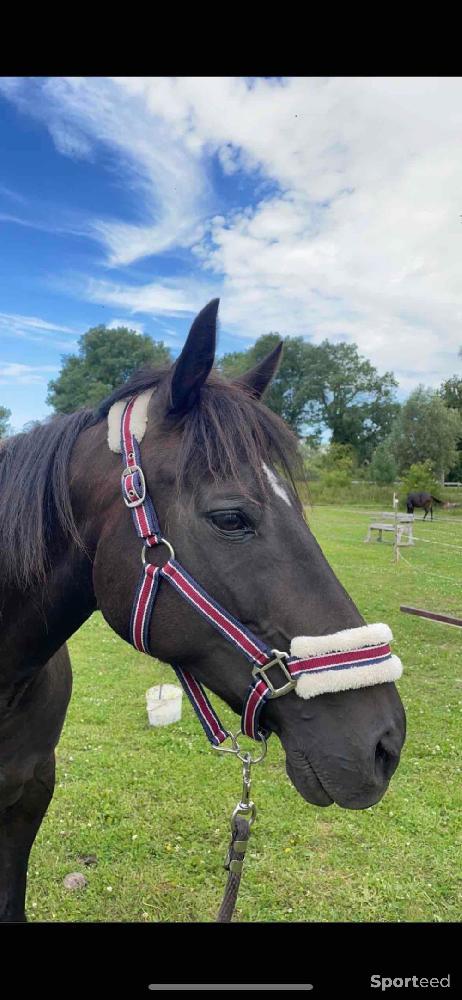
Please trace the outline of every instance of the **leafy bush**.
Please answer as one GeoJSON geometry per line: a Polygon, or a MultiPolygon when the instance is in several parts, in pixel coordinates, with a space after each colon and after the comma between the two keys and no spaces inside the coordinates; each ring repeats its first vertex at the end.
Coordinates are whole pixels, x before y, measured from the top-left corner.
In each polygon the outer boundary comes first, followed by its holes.
{"type": "Polygon", "coordinates": [[[375,451],[369,469],[369,473],[370,479],[378,484],[393,484],[397,477],[398,472],[396,462],[387,442],[382,442],[375,451]]]}
{"type": "Polygon", "coordinates": [[[353,476],[356,464],[356,458],[354,450],[351,445],[332,443],[328,447],[314,448],[308,444],[302,445],[302,453],[304,457],[304,466],[308,480],[320,481],[326,486],[336,488],[349,485],[353,476]]]}

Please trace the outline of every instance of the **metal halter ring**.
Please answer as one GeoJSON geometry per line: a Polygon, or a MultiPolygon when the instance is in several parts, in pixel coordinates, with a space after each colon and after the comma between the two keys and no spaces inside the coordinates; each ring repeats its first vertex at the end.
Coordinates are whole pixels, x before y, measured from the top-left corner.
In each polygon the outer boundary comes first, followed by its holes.
{"type": "Polygon", "coordinates": [[[218,745],[212,744],[212,749],[222,753],[237,755],[240,753],[240,748],[236,736],[229,732],[227,736],[232,742],[232,747],[226,747],[221,744],[218,745]]]}
{"type": "Polygon", "coordinates": [[[239,751],[236,756],[245,763],[256,764],[262,761],[265,757],[267,753],[267,740],[260,730],[258,734],[260,738],[261,746],[261,751],[258,757],[252,757],[250,752],[242,750],[237,742],[240,735],[245,736],[241,728],[235,738],[239,751]]]}
{"type": "MultiPolygon", "coordinates": [[[[170,555],[170,559],[175,559],[175,553],[173,547],[169,541],[164,538],[160,538],[157,544],[160,545],[164,545],[168,548],[170,555]]],[[[143,566],[146,566],[147,561],[146,558],[146,548],[151,550],[154,546],[150,546],[145,542],[141,551],[141,559],[143,566]]]]}
{"type": "Polygon", "coordinates": [[[235,735],[228,733],[227,736],[232,742],[232,747],[225,747],[222,745],[212,745],[212,749],[224,753],[235,755],[240,760],[245,763],[255,764],[263,760],[267,752],[267,742],[262,732],[259,731],[260,740],[262,748],[260,755],[252,759],[250,752],[243,750],[238,743],[239,736],[244,735],[241,730],[235,735]]]}

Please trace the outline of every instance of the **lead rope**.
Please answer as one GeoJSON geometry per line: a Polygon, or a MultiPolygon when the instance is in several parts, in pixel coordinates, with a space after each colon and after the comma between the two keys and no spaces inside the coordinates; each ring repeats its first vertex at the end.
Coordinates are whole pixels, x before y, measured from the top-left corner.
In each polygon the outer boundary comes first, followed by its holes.
{"type": "Polygon", "coordinates": [[[249,821],[242,816],[235,819],[227,860],[224,867],[229,873],[221,906],[215,922],[231,922],[236,905],[242,874],[243,863],[251,830],[249,821]]]}
{"type": "Polygon", "coordinates": [[[246,852],[252,826],[256,818],[257,811],[255,804],[250,796],[251,782],[251,766],[261,762],[267,754],[267,742],[263,738],[261,753],[254,759],[249,751],[242,752],[235,736],[231,736],[232,748],[227,748],[220,746],[214,747],[218,752],[234,754],[243,763],[242,776],[242,791],[241,798],[233,811],[231,818],[231,838],[224,866],[225,870],[229,872],[221,906],[215,922],[231,922],[236,905],[240,886],[246,852]]]}

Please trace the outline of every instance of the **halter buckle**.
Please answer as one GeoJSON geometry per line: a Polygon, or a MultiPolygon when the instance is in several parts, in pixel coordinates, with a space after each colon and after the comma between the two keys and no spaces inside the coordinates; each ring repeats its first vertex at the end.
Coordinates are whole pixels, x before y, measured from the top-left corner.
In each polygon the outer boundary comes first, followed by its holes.
{"type": "Polygon", "coordinates": [[[296,687],[296,682],[292,677],[287,667],[285,662],[288,658],[289,654],[286,652],[273,649],[271,651],[274,655],[274,659],[263,666],[254,666],[252,669],[252,676],[256,677],[259,675],[264,679],[271,692],[269,699],[277,698],[287,693],[296,687]],[[278,665],[286,677],[288,682],[279,688],[275,688],[266,673],[272,667],[278,665]]]}
{"type": "Polygon", "coordinates": [[[125,467],[121,475],[123,489],[122,494],[125,505],[129,508],[134,508],[143,504],[146,498],[146,483],[143,471],[139,465],[135,464],[134,465],[125,467]],[[125,494],[126,487],[125,484],[125,480],[129,475],[133,475],[138,474],[141,484],[142,496],[137,496],[135,500],[130,501],[125,494]]]}

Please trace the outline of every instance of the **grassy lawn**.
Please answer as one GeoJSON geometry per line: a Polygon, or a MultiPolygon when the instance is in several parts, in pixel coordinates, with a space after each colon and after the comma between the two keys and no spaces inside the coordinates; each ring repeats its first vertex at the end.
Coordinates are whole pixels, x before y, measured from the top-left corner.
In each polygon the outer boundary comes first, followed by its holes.
{"type": "MultiPolygon", "coordinates": [[[[265,763],[254,770],[253,794],[258,807],[236,917],[242,921],[459,921],[462,915],[461,836],[461,794],[462,630],[400,614],[399,603],[462,615],[462,521],[441,515],[432,523],[415,523],[416,547],[402,550],[405,560],[394,566],[391,542],[363,544],[369,517],[357,511],[321,508],[309,512],[310,523],[332,566],[368,621],[389,622],[406,671],[399,685],[408,718],[408,735],[400,766],[383,801],[362,812],[314,808],[303,801],[286,778],[282,748],[273,736],[265,763]]],[[[165,729],[150,729],[147,720],[144,691],[153,684],[174,679],[169,668],[135,652],[115,636],[98,613],[69,642],[74,671],[74,693],[57,755],[57,792],[32,850],[27,903],[30,921],[214,921],[224,886],[223,860],[227,844],[229,816],[241,792],[240,764],[211,750],[188,703],[183,699],[183,721],[165,729]],[[85,889],[71,892],[62,885],[66,873],[82,871],[89,881],[85,889]],[[85,869],[78,855],[95,854],[99,864],[85,869]]],[[[236,729],[237,717],[225,706],[218,704],[225,725],[236,729]]]]}

